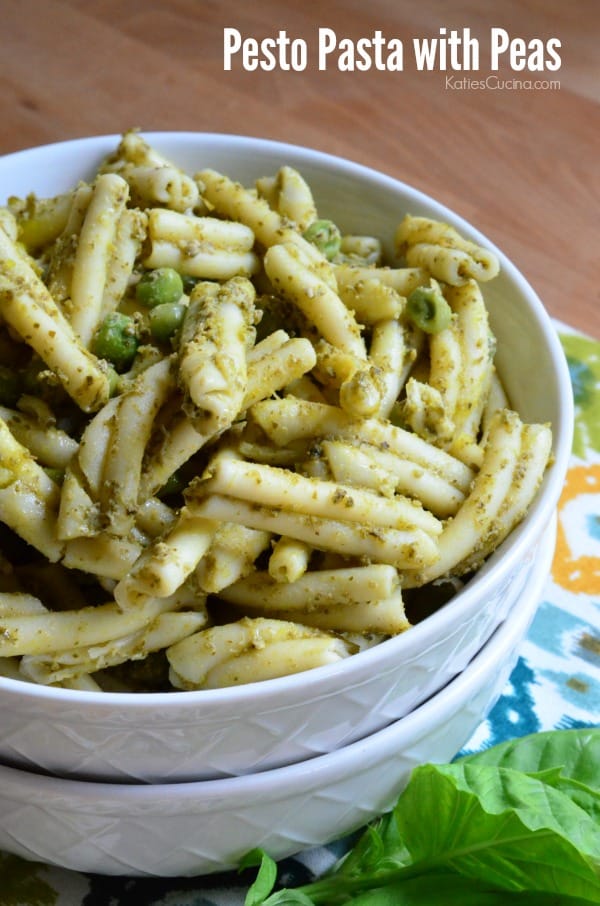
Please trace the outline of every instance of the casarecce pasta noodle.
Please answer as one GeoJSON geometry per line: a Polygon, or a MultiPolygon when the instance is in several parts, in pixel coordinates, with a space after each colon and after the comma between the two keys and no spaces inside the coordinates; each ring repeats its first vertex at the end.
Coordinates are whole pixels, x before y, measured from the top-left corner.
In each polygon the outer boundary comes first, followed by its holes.
{"type": "Polygon", "coordinates": [[[511,405],[495,367],[495,341],[487,315],[484,284],[499,272],[496,257],[444,223],[399,211],[394,257],[386,258],[384,237],[346,233],[321,210],[303,173],[285,163],[246,186],[210,166],[187,174],[134,131],[129,131],[90,179],[53,198],[9,198],[0,213],[0,672],[13,678],[76,689],[144,691],[202,689],[259,681],[337,662],[411,628],[433,588],[449,597],[468,580],[526,514],[551,458],[551,426],[525,423],[511,405]]]}

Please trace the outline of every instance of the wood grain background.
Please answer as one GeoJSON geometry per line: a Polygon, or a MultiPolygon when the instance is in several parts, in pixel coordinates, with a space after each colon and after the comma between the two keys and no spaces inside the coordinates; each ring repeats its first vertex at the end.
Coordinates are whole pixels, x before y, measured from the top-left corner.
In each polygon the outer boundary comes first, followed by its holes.
{"type": "Polygon", "coordinates": [[[367,164],[414,185],[458,211],[504,249],[537,290],[551,314],[600,338],[599,226],[600,222],[600,3],[596,0],[410,0],[329,0],[300,2],[227,0],[0,0],[0,154],[37,144],[100,133],[117,133],[134,126],[149,130],[191,130],[243,133],[305,144],[367,164]],[[371,38],[376,28],[388,39],[398,36],[409,50],[413,37],[435,37],[441,28],[469,30],[482,49],[479,72],[448,73],[456,78],[484,78],[490,72],[487,51],[491,26],[505,27],[511,37],[560,39],[562,66],[556,73],[517,73],[505,64],[497,74],[500,80],[541,77],[560,80],[560,89],[487,88],[482,90],[447,88],[445,72],[418,72],[406,53],[404,71],[340,72],[333,57],[326,71],[318,71],[316,45],[318,27],[332,27],[339,38],[371,38]],[[275,37],[282,28],[290,38],[303,38],[313,53],[304,72],[247,72],[236,59],[230,73],[223,68],[223,28],[236,27],[244,37],[275,37]]]}

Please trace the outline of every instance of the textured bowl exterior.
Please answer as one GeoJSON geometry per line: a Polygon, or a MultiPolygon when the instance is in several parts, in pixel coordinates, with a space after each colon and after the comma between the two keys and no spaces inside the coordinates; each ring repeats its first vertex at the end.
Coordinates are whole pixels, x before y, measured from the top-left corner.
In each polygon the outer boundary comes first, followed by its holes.
{"type": "Polygon", "coordinates": [[[123,707],[122,696],[108,696],[90,708],[86,697],[45,695],[36,687],[27,685],[11,707],[1,704],[5,696],[0,688],[0,705],[3,715],[0,761],[72,777],[107,780],[164,782],[209,778],[255,772],[310,758],[372,733],[409,712],[460,672],[515,604],[532,568],[538,550],[534,545],[503,584],[496,584],[482,602],[477,599],[467,617],[455,620],[444,634],[427,634],[420,645],[417,638],[394,658],[368,657],[351,672],[342,686],[335,671],[314,671],[300,682],[295,680],[266,689],[251,685],[235,696],[212,694],[204,702],[202,694],[159,696],[146,709],[130,699],[123,707]]]}
{"type": "Polygon", "coordinates": [[[235,867],[246,852],[258,845],[278,859],[347,834],[393,806],[414,767],[425,762],[447,762],[460,750],[497,699],[516,661],[518,650],[534,616],[549,570],[554,547],[555,525],[545,535],[539,557],[516,606],[461,675],[412,713],[365,739],[334,752],[298,764],[248,776],[178,784],[136,785],[93,783],[61,779],[0,766],[0,849],[31,859],[80,871],[137,876],[185,876],[206,874],[235,867]]]}
{"type": "MultiPolygon", "coordinates": [[[[332,751],[371,734],[408,713],[462,671],[508,613],[519,596],[537,556],[540,536],[551,520],[561,490],[571,446],[572,402],[567,366],[550,319],[530,286],[499,250],[502,274],[485,289],[492,326],[499,340],[499,367],[514,405],[527,420],[552,422],[554,437],[554,460],[530,514],[472,581],[448,605],[402,635],[340,663],[295,676],[230,689],[150,695],[103,694],[48,688],[0,677],[0,708],[4,728],[0,742],[0,762],[79,778],[136,783],[211,779],[268,770],[332,751]]],[[[320,210],[338,221],[344,229],[389,237],[404,211],[436,217],[457,226],[466,235],[493,248],[492,244],[458,216],[421,193],[393,179],[344,160],[295,146],[236,136],[187,133],[149,133],[148,140],[190,172],[212,165],[246,183],[287,163],[300,169],[311,184],[320,210]]],[[[91,176],[105,154],[114,148],[119,136],[103,136],[34,149],[0,158],[0,204],[8,194],[54,194],[69,188],[76,180],[91,176]]]]}

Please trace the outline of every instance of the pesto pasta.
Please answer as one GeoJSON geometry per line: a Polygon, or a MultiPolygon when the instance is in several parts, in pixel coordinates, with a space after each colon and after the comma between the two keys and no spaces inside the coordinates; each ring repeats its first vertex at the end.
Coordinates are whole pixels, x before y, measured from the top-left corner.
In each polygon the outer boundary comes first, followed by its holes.
{"type": "Polygon", "coordinates": [[[394,256],[386,258],[384,237],[344,232],[319,206],[304,175],[287,164],[246,186],[210,166],[187,174],[134,131],[125,133],[91,179],[53,198],[9,198],[0,212],[0,613],[0,670],[10,677],[73,689],[176,692],[260,681],[337,662],[410,629],[433,584],[455,594],[523,518],[537,492],[551,457],[551,426],[525,423],[511,405],[495,367],[495,344],[485,304],[485,283],[499,272],[496,256],[442,223],[399,210],[394,256]],[[138,660],[146,664],[144,686],[132,665],[138,660]]]}

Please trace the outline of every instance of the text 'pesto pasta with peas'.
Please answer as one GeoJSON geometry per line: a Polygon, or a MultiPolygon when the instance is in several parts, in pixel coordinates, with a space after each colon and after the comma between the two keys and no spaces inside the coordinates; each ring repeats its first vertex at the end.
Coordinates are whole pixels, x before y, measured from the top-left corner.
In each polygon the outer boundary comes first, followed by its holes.
{"type": "Polygon", "coordinates": [[[499,273],[497,257],[444,223],[399,210],[392,259],[378,236],[347,234],[316,205],[308,180],[287,164],[246,186],[214,168],[185,173],[134,131],[129,131],[92,178],[55,197],[10,197],[0,217],[0,673],[32,682],[104,691],[154,691],[214,688],[259,681],[334,663],[402,632],[461,588],[528,512],[551,458],[551,425],[525,422],[513,408],[495,368],[495,344],[485,303],[485,284],[499,273]]]}

